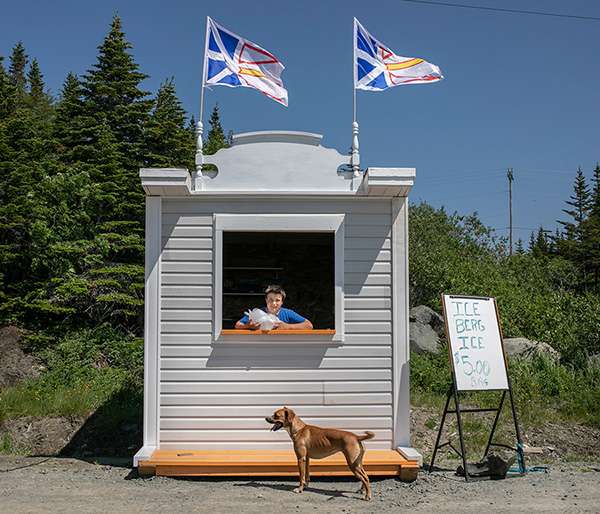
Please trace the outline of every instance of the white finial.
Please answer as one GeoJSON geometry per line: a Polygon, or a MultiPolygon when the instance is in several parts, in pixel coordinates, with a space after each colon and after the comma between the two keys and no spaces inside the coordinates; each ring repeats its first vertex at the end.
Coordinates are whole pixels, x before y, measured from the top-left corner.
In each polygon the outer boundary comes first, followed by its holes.
{"type": "Polygon", "coordinates": [[[352,141],[351,158],[350,162],[354,176],[357,177],[359,176],[360,166],[360,162],[359,145],[358,136],[359,130],[357,121],[354,121],[352,125],[352,141]]]}
{"type": "Polygon", "coordinates": [[[202,167],[204,162],[203,155],[203,125],[202,121],[198,121],[196,127],[196,148],[195,161],[196,169],[193,175],[193,186],[195,190],[199,190],[201,185],[200,183],[202,175],[202,167]]]}

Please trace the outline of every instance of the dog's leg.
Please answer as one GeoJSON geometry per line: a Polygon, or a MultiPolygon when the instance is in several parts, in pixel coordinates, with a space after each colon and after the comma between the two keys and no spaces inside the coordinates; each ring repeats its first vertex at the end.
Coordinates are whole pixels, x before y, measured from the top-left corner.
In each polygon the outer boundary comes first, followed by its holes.
{"type": "Polygon", "coordinates": [[[372,494],[369,478],[364,469],[361,463],[356,470],[359,474],[364,490],[365,494],[364,499],[367,501],[371,500],[372,494]]]}
{"type": "Polygon", "coordinates": [[[306,457],[305,464],[305,484],[307,488],[310,482],[310,459],[307,455],[306,457]]]}
{"type": "Polygon", "coordinates": [[[307,459],[306,450],[302,452],[297,453],[298,464],[299,474],[299,486],[293,490],[296,493],[302,493],[306,484],[306,479],[307,459]]]}

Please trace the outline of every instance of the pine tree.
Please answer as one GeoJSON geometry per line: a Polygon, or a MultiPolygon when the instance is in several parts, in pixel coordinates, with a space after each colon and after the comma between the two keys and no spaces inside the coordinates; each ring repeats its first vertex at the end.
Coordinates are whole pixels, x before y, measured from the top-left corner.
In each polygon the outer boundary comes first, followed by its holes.
{"type": "Polygon", "coordinates": [[[4,57],[0,55],[0,121],[5,119],[15,110],[15,91],[9,76],[4,67],[3,60],[4,62],[4,57]]]}
{"type": "Polygon", "coordinates": [[[213,109],[209,122],[210,128],[206,140],[203,144],[203,154],[210,155],[216,153],[219,149],[228,147],[229,146],[221,124],[219,108],[217,103],[213,109]]]}
{"type": "Polygon", "coordinates": [[[26,69],[28,61],[28,57],[25,52],[25,49],[22,42],[18,42],[13,48],[11,54],[9,71],[10,81],[15,90],[16,103],[19,107],[23,104],[26,97],[26,88],[27,84],[26,73],[26,69]]]}
{"type": "Polygon", "coordinates": [[[516,251],[515,249],[516,254],[521,255],[525,254],[525,252],[522,239],[520,237],[517,241],[516,246],[516,251]]]}
{"type": "Polygon", "coordinates": [[[176,95],[173,79],[171,78],[161,85],[156,98],[155,103],[146,132],[147,136],[146,165],[153,167],[187,167],[192,163],[195,149],[194,140],[185,126],[185,113],[176,95]]]}
{"type": "Polygon", "coordinates": [[[593,189],[591,197],[591,205],[588,218],[582,224],[581,232],[580,261],[583,274],[583,279],[586,289],[591,289],[600,292],[600,166],[598,162],[594,170],[593,185],[593,189]]]}

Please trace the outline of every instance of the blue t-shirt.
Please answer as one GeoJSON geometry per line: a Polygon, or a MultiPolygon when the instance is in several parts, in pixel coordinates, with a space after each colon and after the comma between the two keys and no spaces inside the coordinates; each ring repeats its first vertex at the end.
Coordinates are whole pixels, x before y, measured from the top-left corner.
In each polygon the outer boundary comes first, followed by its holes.
{"type": "MultiPolygon", "coordinates": [[[[285,323],[295,324],[304,322],[306,319],[291,309],[281,308],[277,316],[279,320],[285,323]]],[[[247,324],[249,320],[248,316],[244,315],[239,321],[240,323],[247,324]]],[[[265,307],[260,309],[268,313],[265,307]]]]}

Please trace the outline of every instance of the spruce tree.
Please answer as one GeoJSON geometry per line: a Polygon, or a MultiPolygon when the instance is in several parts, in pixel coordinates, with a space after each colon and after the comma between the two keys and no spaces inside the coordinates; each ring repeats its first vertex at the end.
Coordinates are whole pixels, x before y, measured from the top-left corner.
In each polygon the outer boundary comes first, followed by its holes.
{"type": "Polygon", "coordinates": [[[26,69],[28,61],[28,57],[25,52],[25,49],[22,42],[18,42],[13,48],[11,54],[9,71],[10,81],[15,90],[15,99],[17,106],[21,106],[23,104],[26,97],[26,88],[27,84],[26,73],[26,69]]]}
{"type": "Polygon", "coordinates": [[[146,162],[147,166],[156,167],[187,167],[192,163],[195,149],[194,144],[194,139],[185,126],[185,113],[176,95],[173,79],[171,78],[160,86],[146,131],[147,137],[146,162]]]}
{"type": "Polygon", "coordinates": [[[63,162],[70,163],[75,162],[85,155],[85,147],[87,140],[85,136],[84,115],[84,108],[82,98],[83,92],[80,81],[75,74],[70,72],[65,79],[56,108],[54,123],[54,135],[58,143],[58,150],[60,158],[63,162]]]}
{"type": "Polygon", "coordinates": [[[203,154],[210,155],[216,153],[219,149],[228,147],[229,146],[221,124],[219,108],[217,103],[213,109],[209,122],[210,126],[207,138],[203,144],[203,154]]]}
{"type": "MultiPolygon", "coordinates": [[[[112,21],[110,31],[100,46],[97,61],[83,78],[83,88],[88,125],[90,129],[89,136],[97,139],[101,131],[98,130],[105,119],[115,136],[123,156],[124,173],[130,178],[124,181],[131,187],[138,181],[137,168],[143,163],[144,143],[144,128],[148,119],[152,101],[147,99],[148,93],[140,88],[140,84],[147,76],[139,71],[138,66],[128,51],[132,46],[125,38],[119,17],[115,16],[112,21]]],[[[112,177],[121,181],[124,177],[112,177]]]]}
{"type": "Polygon", "coordinates": [[[573,195],[565,202],[573,208],[561,210],[566,213],[573,221],[558,221],[564,228],[565,239],[572,241],[578,241],[581,239],[580,228],[581,224],[586,218],[590,209],[590,192],[585,180],[585,177],[580,166],[576,174],[573,190],[573,195]]]}
{"type": "Polygon", "coordinates": [[[581,240],[580,261],[582,269],[585,288],[600,292],[600,166],[597,162],[594,172],[591,205],[588,218],[582,223],[581,236],[581,240]]]}

